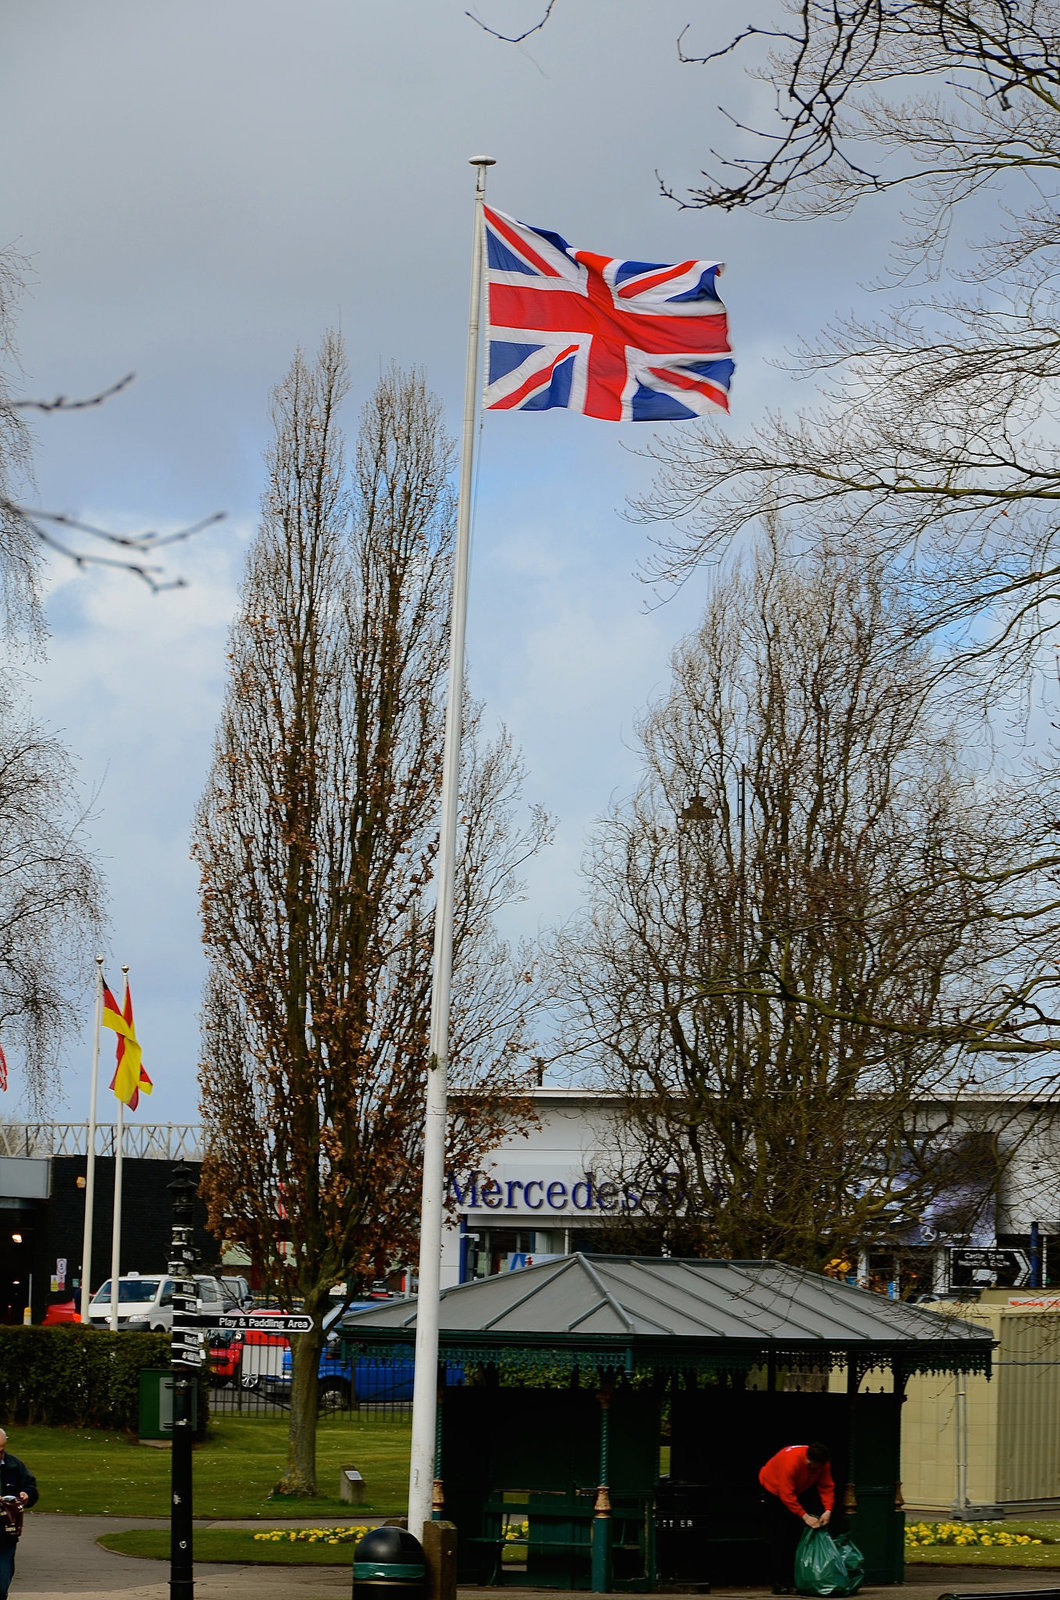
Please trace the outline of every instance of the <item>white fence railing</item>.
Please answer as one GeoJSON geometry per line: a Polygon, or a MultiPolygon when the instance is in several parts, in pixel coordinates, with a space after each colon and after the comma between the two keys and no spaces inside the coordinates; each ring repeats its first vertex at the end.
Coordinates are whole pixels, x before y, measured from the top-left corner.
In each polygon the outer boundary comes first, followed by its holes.
{"type": "MultiPolygon", "coordinates": [[[[86,1155],[88,1123],[56,1122],[0,1122],[0,1157],[41,1157],[86,1155]]],[[[203,1152],[203,1130],[200,1124],[150,1124],[125,1122],[123,1133],[123,1152],[129,1158],[201,1161],[203,1152]]],[[[114,1156],[116,1125],[101,1123],[96,1126],[95,1148],[97,1156],[114,1156]]]]}

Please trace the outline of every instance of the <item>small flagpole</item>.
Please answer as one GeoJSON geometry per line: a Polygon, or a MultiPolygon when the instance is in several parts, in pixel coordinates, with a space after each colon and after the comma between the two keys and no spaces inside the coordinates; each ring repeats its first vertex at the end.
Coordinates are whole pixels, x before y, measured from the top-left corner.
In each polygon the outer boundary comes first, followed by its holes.
{"type": "Polygon", "coordinates": [[[103,955],[96,955],[97,967],[89,1116],[87,1132],[85,1188],[85,1214],[81,1271],[80,1314],[82,1323],[88,1323],[88,1309],[91,1297],[91,1275],[94,1217],[97,1098],[103,987],[103,955]]]}
{"type": "Polygon", "coordinates": [[[475,430],[480,402],[480,339],[483,249],[483,210],[487,169],[495,163],[492,158],[476,157],[469,163],[477,169],[461,458],[453,580],[448,693],[444,736],[440,831],[435,918],[429,1051],[426,1091],[408,1529],[417,1538],[431,1518],[435,1462],[439,1310],[450,1005],[464,667],[475,430]]]}
{"type": "MultiPolygon", "coordinates": [[[[119,1291],[121,1228],[124,1102],[118,1097],[116,1125],[111,1267],[110,1325],[111,1331],[117,1331],[119,1291]]],[[[129,966],[124,964],[122,970],[127,991],[129,966]]]]}

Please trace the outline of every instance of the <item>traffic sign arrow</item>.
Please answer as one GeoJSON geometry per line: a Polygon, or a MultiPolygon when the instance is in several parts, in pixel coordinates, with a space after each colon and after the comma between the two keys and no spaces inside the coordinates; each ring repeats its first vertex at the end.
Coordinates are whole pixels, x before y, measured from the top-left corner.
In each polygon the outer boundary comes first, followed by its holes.
{"type": "Polygon", "coordinates": [[[1025,1287],[1030,1281],[1030,1258],[1025,1250],[1014,1246],[973,1247],[951,1246],[949,1250],[951,1282],[958,1285],[973,1285],[991,1279],[1010,1287],[1025,1287]]]}

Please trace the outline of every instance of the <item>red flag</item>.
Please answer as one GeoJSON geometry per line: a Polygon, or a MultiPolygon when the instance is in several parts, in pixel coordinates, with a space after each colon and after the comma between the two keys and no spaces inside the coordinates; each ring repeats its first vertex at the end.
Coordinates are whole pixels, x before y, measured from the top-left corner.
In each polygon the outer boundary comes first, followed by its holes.
{"type": "Polygon", "coordinates": [[[110,1086],[116,1097],[135,1110],[137,1106],[140,1091],[150,1094],[154,1085],[143,1066],[141,1048],[136,1038],[130,988],[126,979],[123,1007],[120,1011],[112,993],[104,982],[102,1024],[118,1034],[115,1074],[110,1086]]]}

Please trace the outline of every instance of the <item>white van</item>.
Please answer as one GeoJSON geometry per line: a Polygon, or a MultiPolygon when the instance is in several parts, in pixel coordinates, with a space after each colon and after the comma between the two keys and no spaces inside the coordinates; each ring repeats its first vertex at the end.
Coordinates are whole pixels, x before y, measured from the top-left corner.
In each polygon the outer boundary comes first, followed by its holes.
{"type": "MultiPolygon", "coordinates": [[[[130,1273],[118,1279],[118,1330],[147,1331],[171,1331],[173,1320],[173,1281],[170,1277],[130,1273]]],[[[198,1309],[205,1313],[220,1313],[226,1308],[219,1280],[213,1277],[196,1275],[198,1309]]],[[[111,1283],[108,1279],[92,1298],[89,1307],[89,1324],[103,1329],[109,1328],[111,1308],[111,1283]]]]}

